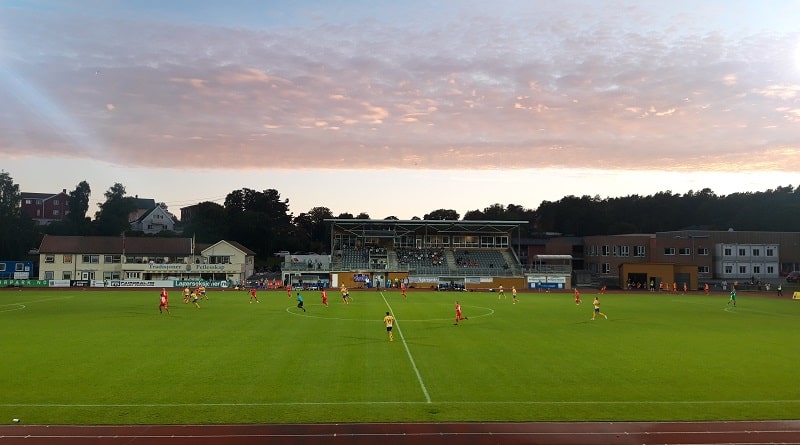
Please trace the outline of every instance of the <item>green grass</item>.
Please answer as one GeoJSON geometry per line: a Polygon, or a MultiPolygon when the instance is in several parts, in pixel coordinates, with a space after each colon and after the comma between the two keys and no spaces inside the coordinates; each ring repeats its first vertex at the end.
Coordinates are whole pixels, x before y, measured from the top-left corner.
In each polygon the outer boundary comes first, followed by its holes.
{"type": "Polygon", "coordinates": [[[200,309],[181,303],[179,292],[171,292],[172,316],[158,314],[158,290],[138,291],[25,290],[0,292],[0,361],[0,424],[18,417],[28,424],[149,424],[359,422],[515,421],[612,421],[794,419],[800,411],[800,301],[739,295],[738,308],[726,308],[727,296],[630,294],[609,294],[602,297],[602,308],[610,319],[591,321],[591,294],[585,294],[582,306],[574,305],[571,293],[522,293],[516,306],[492,293],[411,292],[406,301],[396,292],[353,292],[354,303],[343,306],[337,292],[331,292],[329,309],[321,306],[317,291],[304,292],[308,313],[301,313],[283,291],[258,293],[262,303],[248,304],[247,293],[234,291],[211,291],[200,309]],[[398,320],[394,342],[388,342],[381,318],[390,309],[398,320]],[[469,319],[454,327],[454,300],[459,298],[469,319]]]}

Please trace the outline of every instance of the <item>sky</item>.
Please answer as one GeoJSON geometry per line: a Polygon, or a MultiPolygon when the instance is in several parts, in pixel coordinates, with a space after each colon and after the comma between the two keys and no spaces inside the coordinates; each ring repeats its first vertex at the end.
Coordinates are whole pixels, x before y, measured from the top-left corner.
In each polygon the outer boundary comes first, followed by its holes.
{"type": "Polygon", "coordinates": [[[24,192],[55,193],[88,181],[96,204],[115,183],[124,184],[127,194],[166,203],[171,212],[204,201],[224,202],[225,195],[238,189],[277,190],[295,216],[320,205],[334,212],[409,219],[440,209],[454,209],[461,215],[497,204],[530,208],[571,195],[613,197],[709,189],[720,195],[800,186],[800,0],[543,1],[479,0],[399,1],[119,0],[0,0],[0,166],[24,192]]]}

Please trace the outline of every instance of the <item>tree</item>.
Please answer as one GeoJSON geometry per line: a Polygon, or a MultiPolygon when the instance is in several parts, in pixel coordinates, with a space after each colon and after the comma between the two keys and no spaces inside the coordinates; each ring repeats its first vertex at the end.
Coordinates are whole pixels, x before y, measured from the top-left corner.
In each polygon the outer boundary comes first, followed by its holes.
{"type": "Polygon", "coordinates": [[[261,192],[245,188],[229,193],[225,200],[225,207],[228,217],[230,238],[254,250],[262,258],[268,258],[275,252],[282,250],[293,250],[303,243],[297,235],[295,226],[292,225],[292,216],[289,210],[289,199],[282,200],[278,191],[273,189],[268,189],[261,192]]]}
{"type": "Polygon", "coordinates": [[[90,185],[85,181],[81,181],[74,190],[69,193],[68,203],[69,213],[67,216],[67,220],[77,224],[86,222],[86,214],[89,208],[89,204],[91,192],[90,185]]]}
{"type": "Polygon", "coordinates": [[[307,244],[303,250],[319,252],[324,252],[328,250],[330,239],[330,225],[324,221],[334,217],[329,208],[325,207],[314,207],[307,213],[302,213],[295,218],[293,222],[299,234],[304,237],[307,244]]]}
{"type": "Polygon", "coordinates": [[[115,183],[109,190],[105,192],[106,201],[97,205],[101,208],[95,215],[95,226],[99,235],[110,236],[118,236],[130,229],[130,214],[136,210],[133,199],[125,196],[126,192],[125,187],[119,183],[115,183]]]}
{"type": "Polygon", "coordinates": [[[185,223],[183,230],[184,236],[194,237],[196,242],[207,243],[214,243],[228,237],[229,231],[228,216],[225,208],[221,205],[214,202],[206,201],[198,204],[196,210],[193,214],[191,220],[185,223]]]}
{"type": "Polygon", "coordinates": [[[19,211],[20,197],[19,185],[14,183],[9,173],[0,170],[0,217],[18,217],[20,213],[19,211]]]}
{"type": "Polygon", "coordinates": [[[28,251],[38,246],[41,236],[32,220],[26,216],[22,215],[19,209],[20,198],[19,185],[14,183],[9,173],[1,171],[0,176],[0,260],[23,259],[28,251]]]}
{"type": "Polygon", "coordinates": [[[431,213],[424,215],[423,220],[459,220],[460,216],[458,212],[454,210],[450,209],[439,209],[431,212],[431,213]]]}

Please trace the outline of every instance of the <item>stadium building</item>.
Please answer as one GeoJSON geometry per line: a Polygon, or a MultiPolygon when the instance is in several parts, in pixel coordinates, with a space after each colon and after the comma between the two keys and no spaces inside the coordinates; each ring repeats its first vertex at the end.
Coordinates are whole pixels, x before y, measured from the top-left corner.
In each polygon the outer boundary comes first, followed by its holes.
{"type": "Polygon", "coordinates": [[[397,287],[403,282],[411,289],[466,290],[482,290],[515,287],[519,289],[537,287],[568,288],[571,265],[564,265],[567,256],[538,259],[540,269],[550,271],[540,274],[523,266],[518,255],[519,246],[512,246],[512,240],[519,239],[519,228],[528,221],[486,221],[331,219],[327,221],[331,225],[330,256],[300,255],[285,255],[282,269],[284,283],[307,286],[316,283],[333,287],[345,286],[349,288],[376,288],[397,287]]]}

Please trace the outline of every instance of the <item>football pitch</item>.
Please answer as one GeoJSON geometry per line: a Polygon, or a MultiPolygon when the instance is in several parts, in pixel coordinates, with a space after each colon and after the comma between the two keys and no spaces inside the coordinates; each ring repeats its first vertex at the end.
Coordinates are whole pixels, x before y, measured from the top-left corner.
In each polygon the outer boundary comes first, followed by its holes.
{"type": "Polygon", "coordinates": [[[182,302],[180,291],[170,291],[171,315],[158,313],[158,289],[143,291],[113,290],[5,290],[0,293],[0,424],[17,418],[28,424],[201,424],[490,421],[646,421],[795,419],[800,411],[800,347],[800,301],[738,294],[737,308],[727,306],[728,295],[623,293],[602,294],[602,310],[609,318],[591,321],[593,292],[584,292],[582,305],[575,305],[572,293],[520,293],[518,304],[488,292],[410,292],[405,300],[398,291],[352,291],[353,301],[345,306],[336,290],[329,291],[329,307],[322,306],[318,291],[302,291],[308,312],[302,312],[285,291],[258,291],[260,303],[249,303],[246,291],[211,290],[199,309],[182,302]],[[398,319],[390,343],[382,320],[388,310],[398,319]],[[468,319],[454,326],[454,301],[459,300],[468,319]]]}

